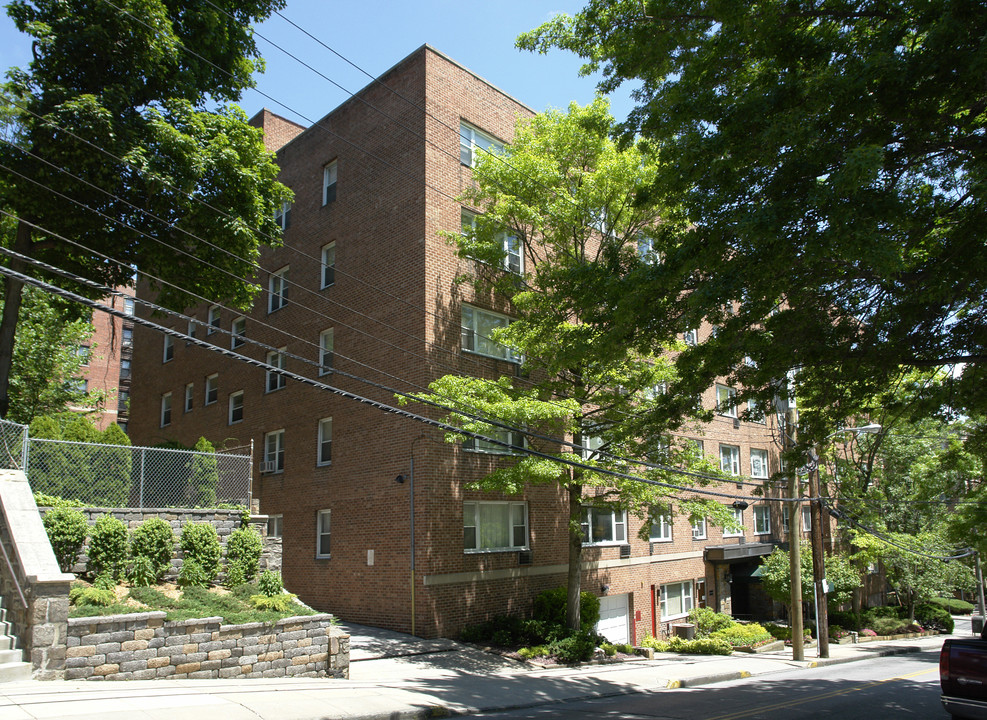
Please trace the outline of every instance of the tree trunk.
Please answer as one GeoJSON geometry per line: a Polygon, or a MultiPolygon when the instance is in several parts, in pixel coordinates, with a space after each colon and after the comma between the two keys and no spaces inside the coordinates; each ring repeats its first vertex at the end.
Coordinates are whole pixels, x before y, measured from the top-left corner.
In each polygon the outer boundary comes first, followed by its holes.
{"type": "Polygon", "coordinates": [[[580,527],[582,519],[582,485],[568,485],[569,503],[569,558],[568,567],[566,625],[570,630],[577,631],[581,628],[581,556],[583,539],[580,527]]]}
{"type": "MultiPolygon", "coordinates": [[[[0,418],[7,418],[10,406],[9,389],[10,375],[12,368],[14,345],[22,297],[23,282],[6,275],[4,281],[5,290],[3,311],[0,320],[0,418]]],[[[14,242],[13,249],[22,254],[29,255],[31,247],[31,227],[19,221],[14,242]]],[[[24,273],[25,263],[17,258],[9,258],[9,268],[24,273]]]]}

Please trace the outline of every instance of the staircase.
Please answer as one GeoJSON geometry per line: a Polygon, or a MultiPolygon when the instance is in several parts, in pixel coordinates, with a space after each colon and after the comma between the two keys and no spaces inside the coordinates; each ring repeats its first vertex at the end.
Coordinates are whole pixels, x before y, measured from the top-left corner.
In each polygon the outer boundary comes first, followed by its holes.
{"type": "Polygon", "coordinates": [[[30,680],[32,676],[32,667],[30,662],[25,662],[23,658],[23,650],[18,649],[18,640],[12,633],[11,624],[7,619],[7,610],[4,606],[5,598],[0,595],[0,683],[30,680]]]}

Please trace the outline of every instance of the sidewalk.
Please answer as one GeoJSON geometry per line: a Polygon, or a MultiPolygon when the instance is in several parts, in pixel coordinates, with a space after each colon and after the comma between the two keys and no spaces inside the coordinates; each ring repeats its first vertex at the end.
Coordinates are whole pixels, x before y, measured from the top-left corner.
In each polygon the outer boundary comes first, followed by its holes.
{"type": "MultiPolygon", "coordinates": [[[[815,647],[806,649],[804,662],[793,662],[790,650],[755,655],[691,656],[664,654],[654,660],[639,660],[616,664],[537,669],[448,640],[425,640],[350,624],[352,643],[350,680],[302,679],[204,680],[93,682],[23,682],[0,685],[0,720],[28,720],[46,718],[70,718],[74,720],[195,720],[211,716],[228,720],[410,719],[488,712],[663,689],[696,686],[802,668],[865,660],[878,656],[938,650],[945,636],[832,646],[830,659],[815,659],[815,647]]],[[[957,625],[956,634],[969,634],[969,622],[957,625]]]]}

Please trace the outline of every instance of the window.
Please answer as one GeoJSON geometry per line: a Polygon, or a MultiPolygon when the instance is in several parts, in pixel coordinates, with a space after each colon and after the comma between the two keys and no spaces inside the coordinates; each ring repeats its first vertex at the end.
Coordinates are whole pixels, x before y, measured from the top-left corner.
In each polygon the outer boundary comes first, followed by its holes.
{"type": "Polygon", "coordinates": [[[752,448],[750,452],[751,454],[751,477],[756,478],[768,478],[769,474],[768,463],[768,454],[767,450],[761,449],[756,449],[752,448]]]}
{"type": "Polygon", "coordinates": [[[120,364],[120,379],[123,380],[130,378],[131,374],[131,359],[121,359],[120,364]]]}
{"type": "Polygon", "coordinates": [[[717,409],[720,415],[735,418],[737,417],[737,411],[735,399],[736,395],[736,390],[730,387],[721,385],[716,385],[716,391],[717,409]]]}
{"type": "Polygon", "coordinates": [[[463,165],[474,167],[480,154],[484,152],[493,153],[502,153],[505,145],[489,135],[465,123],[460,124],[460,158],[463,165]]]}
{"type": "Polygon", "coordinates": [[[162,428],[171,424],[172,395],[170,392],[162,395],[161,398],[161,409],[160,424],[162,428]]]}
{"type": "Polygon", "coordinates": [[[127,413],[129,410],[129,391],[125,390],[119,390],[118,399],[118,413],[127,413]]]}
{"type": "Polygon", "coordinates": [[[581,527],[585,544],[625,543],[627,539],[626,531],[627,525],[626,511],[584,506],[581,527]]]}
{"type": "Polygon", "coordinates": [[[271,538],[281,538],[283,530],[283,514],[278,514],[268,516],[267,532],[267,536],[271,538]]]}
{"type": "Polygon", "coordinates": [[[193,408],[194,384],[189,382],[185,387],[184,410],[186,413],[190,412],[193,408]]]}
{"type": "Polygon", "coordinates": [[[698,329],[691,329],[683,332],[683,339],[686,345],[691,346],[696,346],[698,343],[698,329]]]}
{"type": "Polygon", "coordinates": [[[133,316],[135,311],[135,302],[134,298],[127,297],[124,301],[124,310],[125,314],[129,316],[133,316]]]}
{"type": "Polygon", "coordinates": [[[730,508],[731,513],[732,512],[734,521],[739,527],[735,529],[724,527],[723,533],[723,537],[740,537],[744,535],[744,525],[743,510],[738,508],[730,508]]]}
{"type": "Polygon", "coordinates": [[[720,457],[721,471],[733,475],[740,475],[740,449],[738,446],[726,445],[720,444],[720,457]]]}
{"type": "Polygon", "coordinates": [[[654,238],[639,234],[637,242],[638,255],[641,261],[648,264],[653,264],[657,263],[659,258],[654,246],[654,238]]]}
{"type": "Polygon", "coordinates": [[[74,393],[81,395],[88,393],[88,381],[81,378],[73,378],[65,382],[65,388],[74,393]]]}
{"type": "Polygon", "coordinates": [[[528,547],[527,507],[525,502],[472,501],[463,503],[464,547],[465,551],[489,551],[523,549],[528,547]]]}
{"type": "Polygon", "coordinates": [[[326,558],[330,557],[330,528],[331,510],[319,510],[317,518],[317,548],[316,557],[321,558],[326,558]]]}
{"type": "MultiPolygon", "coordinates": [[[[134,331],[132,327],[123,327],[122,330],[122,348],[133,348],[133,335],[134,331]]],[[[88,355],[85,362],[88,363],[88,355]]]]}
{"type": "MultiPolygon", "coordinates": [[[[75,356],[79,359],[80,365],[84,366],[89,365],[91,356],[91,348],[87,345],[78,345],[75,350],[75,356]]],[[[130,331],[132,340],[133,329],[131,329],[130,331]]]]}
{"type": "Polygon", "coordinates": [[[802,529],[805,533],[811,531],[812,525],[811,508],[806,505],[801,506],[802,529]]]}
{"type": "Polygon", "coordinates": [[[232,321],[231,328],[231,349],[235,349],[245,344],[246,324],[246,318],[241,316],[232,321]]]}
{"type": "Polygon", "coordinates": [[[287,200],[282,202],[282,204],[279,209],[275,210],[274,217],[275,222],[282,230],[286,230],[290,225],[290,219],[291,203],[287,200]]]}
{"type": "Polygon", "coordinates": [[[162,362],[166,363],[170,361],[174,358],[174,338],[170,335],[163,335],[163,357],[162,362]]]}
{"type": "MultiPolygon", "coordinates": [[[[510,235],[506,232],[500,232],[494,237],[500,245],[504,255],[502,266],[504,270],[520,275],[523,271],[523,257],[522,246],[517,237],[510,235]]],[[[469,228],[475,228],[476,222],[476,215],[465,208],[461,212],[461,219],[464,236],[469,228]]]]}
{"type": "Polygon", "coordinates": [[[694,608],[693,593],[693,581],[680,582],[661,585],[660,616],[663,620],[686,615],[694,608]]]}
{"type": "Polygon", "coordinates": [[[269,279],[269,299],[268,312],[270,313],[280,309],[286,305],[287,299],[287,292],[286,277],[288,270],[288,266],[270,274],[269,279]]]}
{"type": "Polygon", "coordinates": [[[325,288],[334,284],[335,276],[335,242],[322,246],[321,259],[321,288],[325,288]]]}
{"type": "Polygon", "coordinates": [[[511,321],[508,317],[463,304],[462,310],[461,345],[464,350],[491,357],[503,359],[513,362],[520,362],[520,358],[508,347],[499,343],[492,339],[493,332],[499,328],[506,328],[511,321]]]}
{"type": "Polygon", "coordinates": [[[755,399],[748,399],[748,415],[749,421],[761,424],[766,424],[766,416],[763,404],[759,401],[755,399]]]}
{"type": "Polygon", "coordinates": [[[240,423],[243,419],[244,406],[243,391],[238,391],[229,395],[229,424],[240,423]]]}
{"type": "MultiPolygon", "coordinates": [[[[517,452],[509,447],[483,439],[467,438],[463,440],[463,449],[467,451],[497,454],[513,454],[517,452]]],[[[508,430],[504,428],[492,427],[482,433],[486,436],[517,447],[525,447],[526,439],[522,432],[508,430]]]]}
{"type": "Polygon", "coordinates": [[[197,320],[192,319],[188,321],[187,330],[187,334],[189,338],[194,339],[196,336],[196,331],[198,324],[197,320]]]}
{"type": "Polygon", "coordinates": [[[334,201],[337,195],[337,180],[338,170],[337,161],[334,160],[325,166],[324,170],[322,194],[322,205],[325,206],[334,201]]]}
{"type": "Polygon", "coordinates": [[[754,513],[754,534],[768,534],[771,532],[770,513],[770,509],[768,505],[755,505],[753,509],[754,513]]]}
{"type": "Polygon", "coordinates": [[[707,538],[707,526],[705,518],[701,518],[692,522],[692,536],[694,540],[702,540],[707,538]]]}
{"type": "MultiPolygon", "coordinates": [[[[273,369],[266,370],[266,392],[271,392],[282,389],[286,386],[286,377],[273,369]]],[[[285,352],[286,348],[281,348],[280,350],[268,352],[266,358],[267,365],[280,370],[286,369],[286,357],[285,352]]]]}
{"type": "Polygon", "coordinates": [[[663,513],[657,516],[657,521],[652,524],[650,529],[649,538],[651,542],[668,542],[672,541],[672,518],[670,514],[663,513]]]}
{"type": "Polygon", "coordinates": [[[330,328],[320,333],[320,345],[319,376],[330,374],[333,368],[334,340],[334,329],[330,328]]]}
{"type": "Polygon", "coordinates": [[[221,310],[218,305],[214,305],[209,308],[208,315],[208,323],[207,334],[210,335],[214,334],[221,326],[221,310]]]}
{"type": "Polygon", "coordinates": [[[318,430],[318,450],[317,465],[327,465],[331,464],[332,454],[332,418],[324,418],[319,421],[318,430]]]}
{"type": "Polygon", "coordinates": [[[266,433],[264,439],[264,462],[272,468],[271,472],[281,472],[284,468],[284,429],[266,433]]]}
{"type": "Polygon", "coordinates": [[[787,502],[782,508],[782,528],[785,533],[788,533],[790,529],[790,512],[787,502]]]}
{"type": "Polygon", "coordinates": [[[601,437],[593,435],[583,435],[581,439],[582,449],[580,452],[582,459],[586,460],[598,457],[598,450],[603,446],[604,442],[601,437]]]}
{"type": "Polygon", "coordinates": [[[214,374],[207,377],[205,381],[205,405],[209,405],[218,402],[218,374],[214,374]]]}

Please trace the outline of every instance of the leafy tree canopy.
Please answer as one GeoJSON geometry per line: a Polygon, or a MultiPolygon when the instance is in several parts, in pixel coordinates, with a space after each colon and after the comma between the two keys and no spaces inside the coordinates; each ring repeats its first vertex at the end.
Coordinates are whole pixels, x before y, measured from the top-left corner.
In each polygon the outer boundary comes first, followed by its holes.
{"type": "MultiPolygon", "coordinates": [[[[762,562],[760,569],[763,588],[770,597],[790,608],[791,600],[791,576],[788,552],[777,548],[762,562]]],[[[825,577],[835,588],[827,597],[829,602],[836,604],[848,602],[852,597],[852,593],[860,585],[860,574],[844,555],[827,555],[825,559],[825,577]]],[[[812,603],[814,590],[811,553],[803,551],[800,555],[802,599],[806,603],[812,603]]]]}
{"type": "Polygon", "coordinates": [[[986,14],[979,3],[947,0],[848,1],[822,4],[781,2],[723,3],[621,0],[591,0],[575,17],[560,16],[519,38],[520,47],[542,52],[561,47],[586,58],[585,71],[601,70],[603,91],[633,82],[637,105],[622,128],[626,142],[638,134],[659,146],[662,162],[644,198],[655,198],[665,206],[665,261],[648,275],[632,278],[621,272],[594,286],[595,323],[618,336],[637,338],[670,319],[685,328],[706,320],[722,326],[719,335],[681,354],[681,379],[704,388],[718,375],[727,375],[767,401],[773,394],[771,383],[795,368],[808,440],[818,439],[910,368],[957,367],[938,387],[937,405],[972,413],[987,406],[983,369],[987,328],[984,228],[987,224],[987,105],[984,100],[986,14]],[[618,314],[611,311],[624,295],[671,297],[673,287],[682,291],[672,308],[643,302],[618,314]]]}

